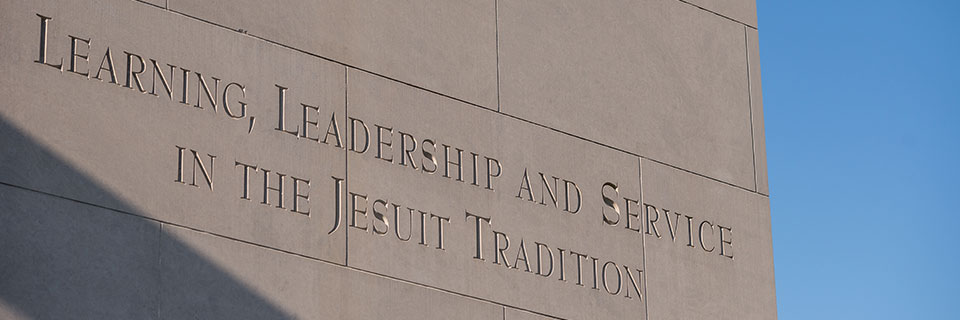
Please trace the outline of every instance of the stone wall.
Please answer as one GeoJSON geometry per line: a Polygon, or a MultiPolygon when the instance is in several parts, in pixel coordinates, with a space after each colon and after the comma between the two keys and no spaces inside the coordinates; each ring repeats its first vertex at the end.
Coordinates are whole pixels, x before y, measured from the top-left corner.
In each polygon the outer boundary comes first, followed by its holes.
{"type": "Polygon", "coordinates": [[[0,319],[775,319],[776,309],[754,0],[451,1],[315,0],[251,1],[12,0],[0,2],[0,249],[0,319]]]}

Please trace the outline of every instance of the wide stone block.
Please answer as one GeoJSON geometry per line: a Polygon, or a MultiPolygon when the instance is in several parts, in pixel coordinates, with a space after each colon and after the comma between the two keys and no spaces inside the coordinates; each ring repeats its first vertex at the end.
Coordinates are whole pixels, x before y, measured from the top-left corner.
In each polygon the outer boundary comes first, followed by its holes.
{"type": "Polygon", "coordinates": [[[654,319],[776,319],[776,309],[769,201],[767,197],[649,161],[642,161],[645,245],[649,318],[654,319]]]}
{"type": "Polygon", "coordinates": [[[502,308],[496,305],[325,263],[182,228],[164,226],[161,257],[163,289],[160,294],[160,313],[163,319],[464,319],[489,320],[502,318],[502,308]]]}
{"type": "Polygon", "coordinates": [[[756,191],[762,194],[769,195],[768,171],[766,155],[765,130],[764,123],[762,93],[761,86],[761,76],[758,31],[750,28],[745,28],[748,46],[748,55],[750,83],[751,103],[756,170],[756,181],[757,179],[756,191]]]}
{"type": "Polygon", "coordinates": [[[345,247],[343,235],[327,235],[337,201],[330,180],[345,176],[344,153],[335,138],[319,139],[332,119],[342,123],[345,112],[345,67],[130,0],[81,0],[77,1],[4,1],[0,6],[1,74],[0,93],[6,101],[1,107],[0,181],[281,249],[340,263],[344,261],[345,247]],[[89,186],[90,180],[114,195],[109,197],[89,186]]]}
{"type": "Polygon", "coordinates": [[[695,5],[724,16],[744,24],[753,27],[755,30],[758,26],[757,19],[756,0],[681,0],[695,5]]]}
{"type": "Polygon", "coordinates": [[[0,319],[157,319],[156,293],[159,287],[159,223],[97,207],[5,185],[0,185],[0,319]]]}
{"type": "Polygon", "coordinates": [[[379,77],[351,69],[348,73],[348,162],[347,199],[338,232],[348,232],[348,265],[358,268],[488,300],[569,319],[644,318],[643,251],[639,229],[639,160],[634,156],[379,77]]]}
{"type": "Polygon", "coordinates": [[[292,47],[493,109],[497,109],[497,70],[496,17],[495,1],[479,0],[462,1],[386,0],[356,0],[212,1],[168,0],[169,9],[292,47]]]}
{"type": "Polygon", "coordinates": [[[750,189],[755,186],[745,43],[742,25],[680,2],[663,0],[566,2],[530,0],[520,1],[499,1],[501,111],[540,124],[750,189]]]}

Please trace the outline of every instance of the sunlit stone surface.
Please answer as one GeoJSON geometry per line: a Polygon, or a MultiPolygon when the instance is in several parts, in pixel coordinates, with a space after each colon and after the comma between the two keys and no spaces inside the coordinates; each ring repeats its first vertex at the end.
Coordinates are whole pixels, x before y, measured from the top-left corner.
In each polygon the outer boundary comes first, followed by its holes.
{"type": "Polygon", "coordinates": [[[753,0],[703,1],[660,0],[572,2],[495,0],[483,1],[247,1],[14,0],[0,2],[0,274],[0,319],[774,319],[776,315],[756,17],[753,0]]]}

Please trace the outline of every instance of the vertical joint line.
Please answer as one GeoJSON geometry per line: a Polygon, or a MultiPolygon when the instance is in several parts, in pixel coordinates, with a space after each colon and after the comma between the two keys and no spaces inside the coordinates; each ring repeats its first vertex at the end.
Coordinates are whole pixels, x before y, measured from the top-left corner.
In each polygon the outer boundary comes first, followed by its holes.
{"type": "Polygon", "coordinates": [[[158,282],[157,291],[156,302],[158,319],[162,319],[161,311],[162,293],[163,280],[162,277],[163,272],[162,267],[162,260],[163,238],[163,229],[164,223],[159,221],[158,243],[157,262],[157,278],[158,282]]]}
{"type": "Polygon", "coordinates": [[[494,0],[495,4],[495,30],[496,52],[496,62],[497,100],[497,112],[501,112],[500,89],[499,49],[499,19],[498,10],[499,12],[498,4],[499,0],[494,0]]]}
{"type": "MultiPolygon", "coordinates": [[[[348,85],[349,87],[348,77],[349,71],[349,67],[344,66],[344,112],[344,123],[350,131],[349,126],[347,122],[349,118],[348,113],[348,106],[349,100],[348,96],[349,92],[348,85]]],[[[347,194],[349,185],[348,178],[349,169],[348,166],[348,158],[347,141],[344,139],[344,182],[343,195],[347,194]]],[[[345,254],[344,265],[348,267],[349,241],[349,228],[345,225],[344,231],[345,235],[345,242],[344,246],[345,254]]],[[[345,211],[339,214],[345,214],[346,210],[344,210],[348,205],[344,199],[339,199],[343,205],[339,209],[345,211]]],[[[346,223],[346,216],[344,216],[344,223],[346,223]]],[[[339,193],[337,197],[341,196],[339,193]]]]}
{"type": "Polygon", "coordinates": [[[759,192],[759,180],[757,171],[756,154],[756,146],[754,124],[754,118],[752,108],[752,86],[750,60],[750,44],[747,27],[744,25],[745,57],[747,70],[746,70],[748,90],[748,107],[750,119],[750,125],[751,145],[754,180],[755,185],[754,190],[755,192],[759,192]]]}
{"type": "MultiPolygon", "coordinates": [[[[646,258],[645,236],[643,232],[640,232],[642,253],[641,260],[643,270],[643,274],[641,278],[643,282],[643,295],[644,311],[645,315],[644,319],[649,319],[648,305],[649,297],[647,290],[647,284],[648,270],[646,269],[645,256],[646,258]]],[[[637,156],[638,164],[638,170],[640,190],[639,198],[642,216],[643,214],[645,199],[644,195],[643,170],[643,159],[637,156]]]]}

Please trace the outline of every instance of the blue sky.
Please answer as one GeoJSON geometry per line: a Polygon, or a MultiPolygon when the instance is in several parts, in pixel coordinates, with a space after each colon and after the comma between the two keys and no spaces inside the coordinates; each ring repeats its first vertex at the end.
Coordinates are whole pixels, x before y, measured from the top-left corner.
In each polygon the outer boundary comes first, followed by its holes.
{"type": "Polygon", "coordinates": [[[960,1],[907,0],[891,1],[757,0],[771,201],[779,319],[960,319],[960,240],[960,55],[960,1]]]}

